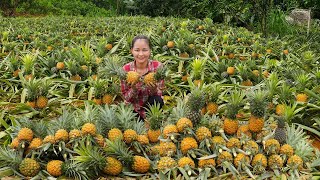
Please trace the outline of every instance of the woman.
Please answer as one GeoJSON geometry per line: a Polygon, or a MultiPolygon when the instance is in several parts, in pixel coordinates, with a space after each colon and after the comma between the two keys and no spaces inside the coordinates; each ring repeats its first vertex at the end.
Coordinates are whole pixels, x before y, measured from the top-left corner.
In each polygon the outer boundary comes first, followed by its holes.
{"type": "Polygon", "coordinates": [[[151,72],[154,72],[163,65],[159,62],[154,60],[150,60],[151,52],[151,48],[150,41],[148,37],[143,35],[140,35],[133,38],[130,51],[133,56],[134,60],[130,62],[123,66],[123,68],[126,72],[133,71],[137,72],[140,77],[140,81],[135,84],[131,85],[127,84],[126,81],[121,81],[121,90],[125,100],[127,103],[131,103],[134,107],[134,109],[138,114],[141,119],[145,119],[145,108],[148,108],[149,105],[156,103],[160,104],[160,108],[164,105],[162,97],[162,90],[164,87],[164,80],[161,80],[153,85],[146,85],[143,81],[144,76],[151,72]]]}

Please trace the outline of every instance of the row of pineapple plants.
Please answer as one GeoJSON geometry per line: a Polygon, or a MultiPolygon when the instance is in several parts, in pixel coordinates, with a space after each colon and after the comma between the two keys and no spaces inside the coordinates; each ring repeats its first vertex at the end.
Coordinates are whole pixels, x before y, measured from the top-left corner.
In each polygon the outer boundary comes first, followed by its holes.
{"type": "MultiPolygon", "coordinates": [[[[277,117],[265,114],[266,106],[266,94],[260,90],[256,90],[248,97],[250,102],[245,102],[245,96],[241,90],[236,90],[233,94],[225,95],[227,102],[223,113],[211,115],[200,113],[206,102],[206,87],[194,87],[189,95],[183,99],[171,110],[161,110],[156,106],[150,108],[147,115],[148,131],[144,122],[138,121],[131,107],[124,104],[100,106],[86,104],[84,110],[80,109],[73,111],[65,109],[60,117],[53,121],[35,121],[31,124],[29,119],[20,119],[17,126],[13,126],[6,131],[14,138],[9,146],[1,149],[1,167],[10,169],[17,175],[23,177],[42,177],[49,176],[58,177],[62,175],[74,178],[80,177],[85,179],[108,175],[119,176],[171,177],[172,173],[179,174],[187,178],[192,177],[239,176],[255,178],[259,176],[265,177],[285,175],[294,178],[306,177],[312,170],[311,163],[318,157],[318,152],[311,145],[302,129],[294,125],[290,126],[285,122],[286,116],[277,117]],[[245,105],[249,106],[250,118],[237,117],[239,110],[243,109],[245,105]]],[[[289,113],[290,109],[286,109],[285,114],[289,113]]]]}

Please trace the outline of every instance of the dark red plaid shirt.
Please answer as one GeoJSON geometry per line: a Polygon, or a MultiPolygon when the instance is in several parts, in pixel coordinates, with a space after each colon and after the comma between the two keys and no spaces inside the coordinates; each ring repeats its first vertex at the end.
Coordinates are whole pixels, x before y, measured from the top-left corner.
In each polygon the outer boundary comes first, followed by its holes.
{"type": "MultiPolygon", "coordinates": [[[[127,103],[131,103],[133,106],[135,111],[138,112],[141,117],[145,118],[145,111],[144,107],[143,107],[148,99],[149,96],[155,96],[153,95],[162,96],[162,91],[164,88],[164,80],[162,80],[156,83],[156,90],[153,90],[155,89],[149,87],[143,83],[143,77],[150,72],[154,72],[162,65],[160,62],[153,60],[149,60],[148,65],[148,72],[144,75],[141,77],[141,81],[140,81],[136,84],[135,85],[136,89],[134,89],[123,80],[121,82],[121,90],[125,100],[127,103]]],[[[127,72],[132,71],[136,71],[135,63],[134,62],[130,62],[123,66],[123,69],[127,72]]]]}

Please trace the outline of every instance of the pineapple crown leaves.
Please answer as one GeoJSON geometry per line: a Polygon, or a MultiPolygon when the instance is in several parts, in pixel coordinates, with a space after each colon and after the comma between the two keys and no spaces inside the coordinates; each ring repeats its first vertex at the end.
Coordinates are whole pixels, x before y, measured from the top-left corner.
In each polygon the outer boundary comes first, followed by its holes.
{"type": "Polygon", "coordinates": [[[303,73],[299,73],[301,74],[297,74],[295,77],[295,82],[297,83],[296,86],[298,91],[302,91],[306,88],[308,88],[308,83],[310,82],[311,76],[309,74],[303,73]]]}
{"type": "Polygon", "coordinates": [[[74,150],[77,155],[75,156],[74,156],[73,160],[78,164],[82,164],[80,165],[87,168],[91,170],[89,171],[94,171],[95,175],[97,175],[99,174],[101,170],[103,170],[106,165],[106,160],[102,150],[98,147],[96,146],[84,145],[86,144],[82,141],[81,141],[78,147],[74,150]]]}
{"type": "Polygon", "coordinates": [[[150,125],[150,129],[155,130],[160,129],[161,125],[162,125],[162,121],[164,120],[163,114],[163,110],[161,109],[159,104],[154,104],[150,106],[148,107],[150,108],[146,109],[146,118],[148,121],[150,125]]]}
{"type": "Polygon", "coordinates": [[[37,54],[33,54],[29,53],[28,54],[22,55],[21,58],[23,66],[23,68],[26,74],[30,74],[32,71],[36,62],[37,54]]]}
{"type": "Polygon", "coordinates": [[[187,107],[187,100],[186,98],[182,98],[178,97],[176,101],[177,101],[177,103],[175,107],[173,107],[168,118],[169,119],[173,121],[172,123],[175,123],[177,119],[179,119],[181,117],[186,117],[187,115],[188,108],[187,107]]]}
{"type": "Polygon", "coordinates": [[[76,112],[76,116],[82,119],[82,124],[88,123],[92,123],[95,124],[96,122],[100,117],[100,112],[98,107],[86,101],[84,110],[80,109],[79,108],[76,112]]]}
{"type": "Polygon", "coordinates": [[[79,63],[75,60],[70,60],[66,62],[66,65],[68,70],[70,74],[70,75],[74,75],[78,74],[81,68],[80,67],[79,63]]]}
{"type": "Polygon", "coordinates": [[[7,63],[9,68],[13,71],[17,70],[18,69],[19,69],[21,63],[20,62],[18,58],[19,57],[13,54],[9,54],[11,55],[8,55],[6,59],[6,63],[7,63]]]}
{"type": "Polygon", "coordinates": [[[208,94],[208,100],[212,102],[217,102],[219,96],[223,90],[222,87],[220,83],[211,83],[213,84],[209,84],[207,89],[205,90],[208,94]]]}
{"type": "Polygon", "coordinates": [[[106,145],[105,152],[109,155],[117,156],[120,161],[124,162],[129,165],[133,163],[133,154],[122,140],[111,141],[108,139],[106,139],[106,145]]]}
{"type": "Polygon", "coordinates": [[[242,80],[244,80],[244,81],[249,79],[252,78],[252,74],[250,69],[249,69],[247,65],[243,64],[240,64],[236,66],[237,72],[238,70],[240,77],[241,75],[242,80]]]}
{"type": "Polygon", "coordinates": [[[67,177],[69,177],[77,179],[89,179],[89,178],[85,171],[86,167],[82,165],[78,165],[80,164],[73,160],[65,161],[62,168],[64,173],[67,177]]]}
{"type": "Polygon", "coordinates": [[[193,77],[193,79],[203,79],[206,63],[206,60],[204,59],[194,59],[192,63],[190,65],[191,73],[191,77],[193,77]]]}
{"type": "Polygon", "coordinates": [[[59,129],[62,129],[71,130],[72,127],[75,119],[75,113],[71,112],[65,106],[62,110],[62,113],[60,117],[58,117],[56,121],[50,121],[50,123],[49,125],[51,129],[55,131],[59,129]]]}
{"type": "Polygon", "coordinates": [[[34,101],[39,95],[39,89],[41,89],[42,84],[41,79],[35,79],[37,78],[31,79],[28,81],[23,78],[21,78],[22,85],[27,92],[27,99],[31,101],[34,101]]]}
{"type": "Polygon", "coordinates": [[[94,57],[94,53],[91,47],[90,42],[86,42],[86,44],[85,45],[81,45],[81,49],[83,58],[85,62],[84,63],[88,65],[92,64],[95,59],[94,57]]]}
{"type": "Polygon", "coordinates": [[[0,168],[10,167],[10,168],[14,169],[18,169],[19,165],[22,161],[22,156],[21,152],[13,150],[14,149],[10,149],[7,147],[0,147],[0,168]]]}
{"type": "Polygon", "coordinates": [[[279,100],[283,102],[289,102],[294,99],[294,95],[295,89],[294,87],[291,87],[285,83],[283,83],[281,87],[280,85],[277,90],[277,93],[279,97],[279,100]]]}
{"type": "Polygon", "coordinates": [[[107,77],[108,78],[115,76],[117,76],[121,79],[125,79],[126,77],[126,72],[122,69],[123,59],[120,59],[122,58],[116,55],[112,55],[114,56],[109,56],[109,57],[105,59],[104,63],[104,67],[102,67],[99,69],[99,73],[103,76],[107,77]]]}
{"type": "Polygon", "coordinates": [[[273,73],[269,76],[269,77],[266,82],[266,86],[268,90],[268,94],[270,99],[277,93],[277,90],[281,83],[281,82],[277,73],[275,72],[273,73]]]}
{"type": "Polygon", "coordinates": [[[133,127],[133,131],[134,129],[139,135],[144,134],[148,131],[147,130],[145,126],[145,123],[143,121],[137,120],[138,121],[134,121],[133,127]]]}
{"type": "Polygon", "coordinates": [[[267,92],[259,89],[258,90],[254,90],[248,94],[248,97],[250,105],[250,110],[252,114],[253,115],[257,117],[263,117],[265,115],[266,107],[268,102],[267,101],[267,92]]]}
{"type": "Polygon", "coordinates": [[[228,103],[226,107],[226,117],[230,118],[231,119],[235,119],[238,112],[244,104],[244,99],[245,95],[242,91],[238,90],[233,90],[235,91],[231,92],[229,97],[228,98],[228,103]]]}
{"type": "Polygon", "coordinates": [[[103,107],[99,107],[100,113],[99,112],[99,117],[96,123],[96,125],[99,133],[100,132],[106,132],[113,128],[118,127],[118,121],[115,121],[116,117],[116,109],[117,107],[113,105],[106,105],[103,107]]]}
{"type": "Polygon", "coordinates": [[[277,124],[278,128],[285,128],[285,124],[286,124],[283,116],[279,116],[275,119],[277,119],[277,124]]]}
{"type": "Polygon", "coordinates": [[[191,88],[191,91],[188,98],[187,104],[188,108],[192,111],[197,111],[203,108],[206,102],[207,95],[205,91],[204,90],[206,86],[205,85],[202,87],[195,86],[191,88]]]}
{"type": "Polygon", "coordinates": [[[284,112],[283,117],[286,122],[290,124],[291,124],[291,123],[293,119],[299,117],[297,116],[301,116],[303,115],[298,113],[303,110],[306,107],[303,107],[297,108],[297,104],[295,101],[295,103],[290,106],[291,105],[285,105],[284,110],[284,112]]]}
{"type": "Polygon", "coordinates": [[[156,71],[154,77],[156,80],[157,81],[165,79],[167,76],[168,78],[168,71],[169,73],[167,66],[163,65],[161,65],[156,71]]]}
{"type": "Polygon", "coordinates": [[[102,96],[105,92],[108,86],[108,81],[104,79],[96,79],[98,80],[93,80],[89,81],[90,86],[94,88],[94,92],[95,98],[101,98],[102,96]]]}
{"type": "Polygon", "coordinates": [[[134,109],[132,105],[127,105],[123,102],[118,105],[116,113],[116,118],[119,123],[120,128],[126,129],[130,129],[133,122],[136,118],[136,114],[134,113],[134,109]]]}

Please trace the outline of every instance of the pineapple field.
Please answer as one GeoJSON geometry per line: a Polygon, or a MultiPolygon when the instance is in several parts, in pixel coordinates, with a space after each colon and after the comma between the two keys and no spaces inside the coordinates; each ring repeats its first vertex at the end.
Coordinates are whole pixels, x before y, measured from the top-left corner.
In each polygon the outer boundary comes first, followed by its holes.
{"type": "Polygon", "coordinates": [[[215,23],[209,18],[192,20],[176,18],[151,18],[143,16],[102,18],[76,17],[47,17],[26,18],[2,18],[0,31],[0,177],[14,179],[198,179],[310,179],[320,177],[320,140],[320,84],[319,53],[318,49],[298,43],[294,39],[276,38],[267,38],[241,27],[234,27],[215,23]],[[124,102],[120,89],[120,81],[125,80],[129,83],[136,83],[138,74],[118,70],[133,59],[130,53],[130,42],[138,33],[150,37],[152,48],[152,58],[165,64],[160,73],[151,74],[142,80],[145,84],[153,84],[159,79],[165,79],[165,88],[163,92],[164,105],[162,109],[156,105],[147,110],[145,121],[139,121],[131,106],[124,102]]]}

